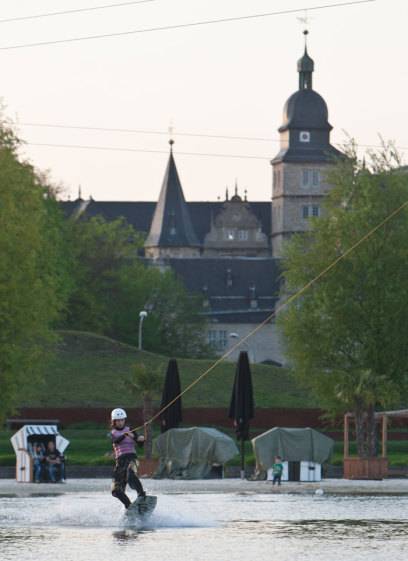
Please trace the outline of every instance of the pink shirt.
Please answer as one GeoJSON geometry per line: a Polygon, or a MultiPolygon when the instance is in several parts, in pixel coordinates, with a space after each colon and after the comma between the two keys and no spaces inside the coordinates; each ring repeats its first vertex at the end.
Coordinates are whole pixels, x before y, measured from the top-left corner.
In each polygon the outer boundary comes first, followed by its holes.
{"type": "Polygon", "coordinates": [[[126,435],[120,442],[116,443],[114,441],[125,433],[130,431],[130,428],[125,426],[123,429],[113,429],[111,432],[112,437],[114,454],[116,459],[125,454],[135,454],[135,443],[134,439],[126,435]]]}

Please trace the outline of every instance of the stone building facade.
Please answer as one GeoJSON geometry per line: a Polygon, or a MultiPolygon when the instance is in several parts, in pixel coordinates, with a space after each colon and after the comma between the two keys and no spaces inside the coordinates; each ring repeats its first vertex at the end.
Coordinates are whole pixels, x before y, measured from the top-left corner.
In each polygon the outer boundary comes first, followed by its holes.
{"type": "Polygon", "coordinates": [[[242,198],[237,186],[231,199],[227,191],[224,202],[186,202],[173,151],[173,140],[170,141],[170,152],[158,202],[103,202],[78,200],[64,203],[68,212],[90,216],[103,215],[107,220],[122,216],[139,231],[145,233],[146,239],[144,250],[146,262],[153,266],[172,269],[191,293],[200,293],[203,297],[203,314],[208,320],[208,341],[220,355],[235,346],[231,359],[235,359],[241,348],[248,351],[252,361],[284,364],[284,346],[273,319],[274,310],[279,299],[281,284],[280,262],[284,243],[294,233],[306,231],[309,225],[309,218],[321,216],[321,201],[330,187],[326,174],[335,159],[343,156],[330,143],[331,126],[329,122],[326,101],[312,88],[314,63],[306,51],[298,62],[299,85],[297,91],[289,97],[284,107],[282,124],[279,129],[281,149],[271,162],[273,173],[272,201],[249,201],[246,194],[242,198]],[[263,322],[264,326],[245,342],[239,341],[263,322]]]}
{"type": "Polygon", "coordinates": [[[238,188],[236,184],[234,196],[229,200],[227,191],[225,202],[221,210],[211,222],[211,228],[204,238],[203,249],[203,256],[208,257],[266,257],[270,256],[270,250],[267,235],[263,232],[261,223],[258,217],[255,215],[247,201],[246,195],[244,200],[238,195],[238,188]]]}

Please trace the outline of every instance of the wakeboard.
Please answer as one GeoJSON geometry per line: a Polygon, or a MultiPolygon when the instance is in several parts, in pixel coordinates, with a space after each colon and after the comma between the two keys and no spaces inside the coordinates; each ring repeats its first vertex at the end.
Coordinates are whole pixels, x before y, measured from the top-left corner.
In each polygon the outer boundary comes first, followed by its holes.
{"type": "Polygon", "coordinates": [[[147,495],[144,497],[138,497],[128,508],[126,512],[127,516],[133,519],[145,519],[151,516],[157,504],[157,496],[151,496],[147,495]]]}

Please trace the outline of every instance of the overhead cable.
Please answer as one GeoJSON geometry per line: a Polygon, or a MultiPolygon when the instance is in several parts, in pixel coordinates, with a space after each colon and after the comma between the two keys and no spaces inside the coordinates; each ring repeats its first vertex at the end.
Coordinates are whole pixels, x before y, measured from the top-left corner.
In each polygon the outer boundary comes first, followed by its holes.
{"type": "Polygon", "coordinates": [[[352,1],[316,6],[307,6],[295,9],[246,15],[244,16],[236,16],[178,24],[161,26],[124,31],[68,38],[19,44],[0,47],[0,51],[15,50],[27,48],[46,46],[109,38],[116,37],[122,37],[140,34],[145,34],[155,32],[189,28],[216,24],[258,19],[275,16],[291,14],[308,11],[306,12],[335,8],[347,7],[375,2],[377,0],[356,0],[352,1]]]}

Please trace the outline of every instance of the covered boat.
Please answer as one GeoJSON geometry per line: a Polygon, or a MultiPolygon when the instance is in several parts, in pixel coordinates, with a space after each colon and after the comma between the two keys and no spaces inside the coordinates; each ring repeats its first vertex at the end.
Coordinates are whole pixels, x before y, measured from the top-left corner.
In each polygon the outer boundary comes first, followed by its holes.
{"type": "Polygon", "coordinates": [[[252,439],[252,444],[256,460],[257,473],[263,474],[267,473],[268,479],[272,478],[272,467],[276,456],[280,456],[283,462],[284,468],[281,480],[300,481],[321,481],[321,465],[329,459],[333,451],[334,440],[311,428],[287,428],[275,427],[252,439]]]}
{"type": "Polygon", "coordinates": [[[213,428],[197,427],[188,428],[170,429],[154,440],[154,449],[159,457],[159,465],[155,477],[162,478],[199,479],[208,478],[214,466],[220,467],[222,472],[224,464],[238,454],[238,449],[233,439],[220,431],[213,428]]]}

